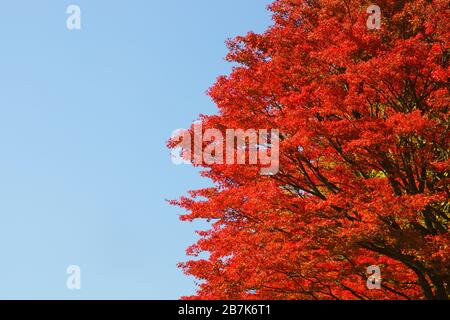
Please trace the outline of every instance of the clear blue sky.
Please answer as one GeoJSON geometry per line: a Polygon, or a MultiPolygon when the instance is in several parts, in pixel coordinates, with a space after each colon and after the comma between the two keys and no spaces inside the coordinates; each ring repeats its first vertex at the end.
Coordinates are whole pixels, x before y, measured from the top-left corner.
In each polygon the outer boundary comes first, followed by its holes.
{"type": "Polygon", "coordinates": [[[176,198],[187,190],[205,186],[208,182],[200,179],[191,166],[173,166],[164,143],[174,129],[186,127],[201,113],[212,113],[216,108],[204,93],[218,75],[228,73],[231,66],[222,59],[226,55],[225,39],[252,30],[260,33],[271,23],[266,0],[124,0],[120,1],[92,0],[16,0],[0,2],[0,15],[0,298],[43,299],[175,299],[194,292],[194,281],[181,273],[175,263],[185,260],[185,248],[195,241],[194,226],[177,220],[182,209],[169,206],[164,199],[176,198]],[[82,30],[69,32],[66,28],[66,7],[71,4],[80,5],[82,12],[82,30]],[[82,291],[71,291],[66,288],[66,268],[70,265],[80,265],[82,272],[82,291]]]}

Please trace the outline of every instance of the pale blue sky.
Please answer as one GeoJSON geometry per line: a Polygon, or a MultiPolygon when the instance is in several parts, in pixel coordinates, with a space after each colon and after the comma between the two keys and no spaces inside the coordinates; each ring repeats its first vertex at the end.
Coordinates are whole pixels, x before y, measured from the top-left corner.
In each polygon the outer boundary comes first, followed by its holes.
{"type": "Polygon", "coordinates": [[[271,23],[266,7],[268,0],[113,0],[13,0],[0,2],[0,299],[174,299],[194,292],[194,280],[183,275],[175,264],[186,259],[184,254],[186,247],[195,241],[194,226],[178,221],[181,209],[169,206],[164,199],[176,198],[187,190],[204,186],[209,182],[199,179],[193,167],[172,165],[165,143],[173,130],[187,126],[201,113],[212,113],[215,109],[205,92],[218,75],[229,72],[231,66],[222,59],[226,55],[225,39],[251,30],[261,32],[271,23]],[[66,30],[66,7],[71,4],[80,5],[82,12],[82,31],[66,30]],[[82,291],[69,291],[66,287],[66,267],[75,264],[82,268],[82,291]]]}

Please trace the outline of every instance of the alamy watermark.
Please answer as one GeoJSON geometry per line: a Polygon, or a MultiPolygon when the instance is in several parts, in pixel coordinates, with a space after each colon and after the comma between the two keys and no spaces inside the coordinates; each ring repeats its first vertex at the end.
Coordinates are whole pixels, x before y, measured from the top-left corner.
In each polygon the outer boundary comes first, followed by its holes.
{"type": "Polygon", "coordinates": [[[71,5],[67,7],[66,12],[69,15],[66,21],[66,26],[68,30],[80,30],[81,28],[81,10],[79,6],[77,5],[71,5]]]}
{"type": "Polygon", "coordinates": [[[377,5],[371,4],[367,9],[366,13],[370,15],[367,21],[367,28],[370,30],[377,30],[381,29],[381,10],[379,6],[377,5]]]}
{"type": "Polygon", "coordinates": [[[382,283],[381,274],[381,268],[378,266],[372,265],[367,268],[368,279],[367,280],[367,288],[370,290],[380,290],[381,288],[381,281],[382,283]]]}
{"type": "Polygon", "coordinates": [[[81,290],[81,268],[77,265],[72,265],[67,268],[66,273],[69,275],[66,281],[66,285],[69,290],[81,290]]]}
{"type": "Polygon", "coordinates": [[[260,175],[276,175],[279,171],[279,164],[280,134],[278,129],[266,130],[268,129],[249,129],[245,130],[241,129],[227,129],[223,131],[216,129],[211,129],[203,130],[201,123],[195,123],[192,130],[179,129],[173,132],[171,140],[177,143],[172,149],[171,157],[174,164],[179,165],[183,164],[206,165],[221,164],[232,165],[236,164],[241,165],[257,165],[261,166],[260,175]]]}

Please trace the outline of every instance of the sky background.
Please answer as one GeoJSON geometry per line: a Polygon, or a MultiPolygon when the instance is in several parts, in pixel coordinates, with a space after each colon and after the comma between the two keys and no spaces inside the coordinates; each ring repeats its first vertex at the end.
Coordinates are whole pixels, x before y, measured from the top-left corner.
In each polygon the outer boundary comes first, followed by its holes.
{"type": "Polygon", "coordinates": [[[173,165],[165,145],[173,130],[188,127],[198,114],[215,112],[215,107],[205,93],[219,75],[229,73],[230,65],[223,60],[227,51],[224,40],[251,31],[261,32],[271,23],[266,0],[124,0],[120,1],[92,0],[15,0],[0,2],[0,299],[175,299],[195,292],[194,280],[184,275],[176,266],[177,262],[186,260],[185,249],[196,240],[194,229],[205,227],[181,222],[177,219],[183,210],[168,205],[165,200],[177,198],[188,190],[208,185],[208,181],[200,179],[192,167],[173,165]],[[82,31],[69,31],[66,27],[66,8],[71,4],[80,5],[82,13],[82,31]],[[78,264],[81,268],[81,291],[71,291],[66,288],[66,267],[78,264]]]}

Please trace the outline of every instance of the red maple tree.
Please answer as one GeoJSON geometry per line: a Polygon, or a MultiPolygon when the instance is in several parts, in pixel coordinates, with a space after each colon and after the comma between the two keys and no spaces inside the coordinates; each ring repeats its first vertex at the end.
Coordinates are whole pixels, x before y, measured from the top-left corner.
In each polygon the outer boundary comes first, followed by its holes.
{"type": "Polygon", "coordinates": [[[262,34],[249,33],[229,41],[228,60],[236,64],[230,75],[220,77],[209,92],[219,110],[217,114],[199,117],[204,129],[259,128],[280,130],[280,171],[272,176],[261,176],[258,165],[202,164],[202,175],[211,179],[215,187],[190,192],[190,196],[171,202],[188,210],[181,220],[209,219],[212,229],[199,232],[200,240],[187,251],[193,260],[180,264],[186,273],[199,279],[199,289],[194,299],[446,299],[450,298],[449,111],[450,94],[449,5],[448,0],[375,0],[381,11],[381,29],[370,30],[367,24],[370,2],[357,0],[277,0],[270,7],[275,23],[262,34]],[[382,281],[380,290],[369,290],[367,286],[367,266],[380,267],[382,281]]]}

